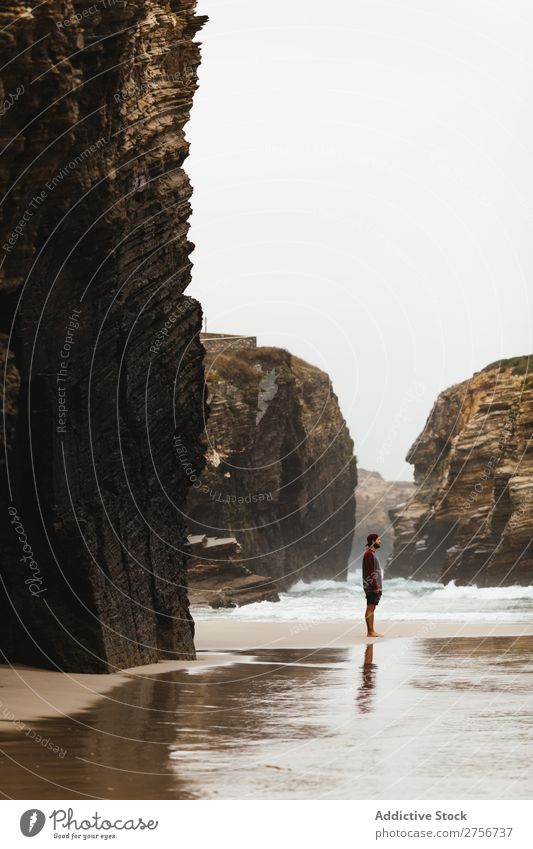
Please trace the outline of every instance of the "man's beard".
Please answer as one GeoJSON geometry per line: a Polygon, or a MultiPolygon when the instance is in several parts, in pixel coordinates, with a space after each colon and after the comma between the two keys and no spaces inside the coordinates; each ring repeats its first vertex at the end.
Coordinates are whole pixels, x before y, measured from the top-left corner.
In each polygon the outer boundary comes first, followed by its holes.
{"type": "Polygon", "coordinates": [[[381,544],[375,542],[374,545],[375,548],[380,548],[381,546],[381,544]]]}

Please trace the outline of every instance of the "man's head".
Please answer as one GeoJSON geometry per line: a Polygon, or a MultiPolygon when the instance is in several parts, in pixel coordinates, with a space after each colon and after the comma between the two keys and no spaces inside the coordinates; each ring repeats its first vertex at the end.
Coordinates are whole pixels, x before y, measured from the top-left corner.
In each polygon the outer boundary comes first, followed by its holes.
{"type": "Polygon", "coordinates": [[[372,533],[367,536],[367,546],[370,548],[380,548],[381,544],[381,539],[378,534],[372,533]]]}

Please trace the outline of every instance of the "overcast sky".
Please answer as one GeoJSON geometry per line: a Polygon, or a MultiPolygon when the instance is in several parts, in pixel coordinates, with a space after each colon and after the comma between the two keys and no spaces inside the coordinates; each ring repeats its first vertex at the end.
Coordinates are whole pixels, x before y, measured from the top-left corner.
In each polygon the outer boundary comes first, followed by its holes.
{"type": "Polygon", "coordinates": [[[191,238],[195,242],[193,283],[188,291],[202,302],[210,330],[257,335],[260,344],[281,346],[328,371],[355,442],[359,466],[380,471],[387,479],[410,478],[412,469],[403,458],[422,428],[438,392],[497,359],[532,352],[531,285],[533,274],[533,3],[517,0],[435,0],[338,0],[333,5],[311,0],[200,0],[199,11],[211,17],[201,34],[203,63],[188,135],[192,147],[187,167],[194,186],[191,238]]]}

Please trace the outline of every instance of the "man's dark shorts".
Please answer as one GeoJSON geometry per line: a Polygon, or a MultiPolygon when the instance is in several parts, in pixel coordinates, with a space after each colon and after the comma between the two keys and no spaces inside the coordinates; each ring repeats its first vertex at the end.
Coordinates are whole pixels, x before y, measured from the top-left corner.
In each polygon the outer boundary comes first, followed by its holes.
{"type": "Polygon", "coordinates": [[[378,605],[381,598],[382,593],[367,592],[365,593],[366,597],[367,604],[375,605],[377,606],[378,605]]]}

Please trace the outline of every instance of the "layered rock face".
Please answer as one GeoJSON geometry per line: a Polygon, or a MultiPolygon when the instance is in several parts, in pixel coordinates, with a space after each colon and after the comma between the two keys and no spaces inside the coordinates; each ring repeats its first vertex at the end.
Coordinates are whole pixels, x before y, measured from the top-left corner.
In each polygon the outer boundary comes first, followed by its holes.
{"type": "Polygon", "coordinates": [[[358,482],[356,491],[357,511],[357,522],[354,535],[353,553],[355,558],[361,555],[365,549],[367,535],[374,532],[379,533],[382,540],[382,547],[379,555],[385,560],[392,552],[393,546],[393,535],[389,511],[405,503],[414,492],[414,483],[410,481],[387,481],[377,472],[358,468],[358,482]]]}
{"type": "Polygon", "coordinates": [[[70,670],[103,672],[169,657],[194,658],[193,629],[186,592],[185,529],[182,512],[189,480],[176,461],[172,441],[177,430],[191,456],[201,466],[203,379],[200,305],[183,293],[190,280],[190,244],[187,239],[191,188],[181,165],[189,152],[184,132],[196,86],[199,48],[193,39],[204,19],[195,16],[195,0],[82,3],[52,0],[46,3],[3,2],[0,12],[0,44],[2,64],[2,183],[0,281],[3,359],[7,365],[6,424],[0,538],[3,553],[2,650],[9,660],[70,670]]]}
{"type": "Polygon", "coordinates": [[[275,582],[271,579],[251,573],[240,561],[241,547],[235,538],[210,538],[201,535],[189,537],[189,543],[191,547],[191,556],[188,566],[188,580],[189,598],[192,605],[207,606],[214,608],[230,608],[262,601],[279,602],[279,597],[275,582]]]}
{"type": "Polygon", "coordinates": [[[213,536],[235,536],[242,547],[241,560],[252,573],[274,578],[281,590],[301,579],[309,581],[319,578],[346,580],[354,525],[356,466],[351,439],[327,374],[280,349],[263,347],[237,346],[232,342],[227,351],[206,349],[206,376],[209,392],[210,415],[206,430],[207,465],[203,473],[199,474],[181,446],[176,445],[182,464],[193,480],[187,506],[188,522],[192,533],[213,536]]]}
{"type": "Polygon", "coordinates": [[[410,450],[406,460],[414,464],[416,491],[405,507],[395,513],[395,544],[393,557],[388,566],[388,574],[473,584],[480,586],[530,584],[533,573],[533,449],[531,442],[533,422],[533,384],[528,357],[519,357],[490,365],[467,380],[440,393],[423,431],[410,450]]]}

